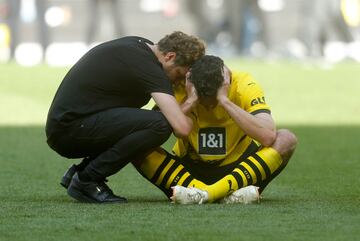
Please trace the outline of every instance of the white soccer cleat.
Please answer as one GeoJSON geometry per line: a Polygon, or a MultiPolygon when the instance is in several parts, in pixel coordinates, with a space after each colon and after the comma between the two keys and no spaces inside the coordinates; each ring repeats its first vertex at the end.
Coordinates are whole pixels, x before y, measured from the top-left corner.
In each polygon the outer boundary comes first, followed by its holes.
{"type": "Polygon", "coordinates": [[[235,191],[231,194],[224,198],[219,201],[222,203],[229,204],[240,203],[247,204],[255,202],[260,202],[260,195],[258,189],[260,188],[252,185],[251,185],[243,188],[241,188],[235,191]]]}
{"type": "Polygon", "coordinates": [[[173,194],[171,198],[172,202],[176,204],[202,204],[208,201],[208,194],[207,192],[197,188],[192,187],[188,188],[181,186],[175,186],[171,187],[173,191],[173,194]]]}

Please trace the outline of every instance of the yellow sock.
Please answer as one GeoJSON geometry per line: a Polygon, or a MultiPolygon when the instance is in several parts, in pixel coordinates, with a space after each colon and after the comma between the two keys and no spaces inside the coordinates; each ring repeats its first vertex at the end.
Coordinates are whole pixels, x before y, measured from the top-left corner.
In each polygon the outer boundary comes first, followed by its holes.
{"type": "Polygon", "coordinates": [[[147,156],[137,167],[138,171],[146,178],[151,182],[158,187],[169,197],[172,195],[172,186],[180,185],[186,187],[196,187],[202,189],[206,184],[194,178],[176,158],[167,153],[163,149],[158,149],[147,156]]]}
{"type": "Polygon", "coordinates": [[[151,182],[161,189],[169,198],[172,194],[171,186],[180,185],[186,187],[195,187],[207,191],[209,195],[209,199],[208,202],[212,202],[222,198],[230,194],[237,189],[263,181],[270,177],[282,164],[282,159],[278,152],[275,149],[268,147],[262,149],[242,162],[230,173],[212,185],[208,185],[199,180],[194,178],[176,158],[167,153],[163,150],[159,149],[153,152],[146,157],[137,168],[139,172],[151,182]]]}
{"type": "Polygon", "coordinates": [[[215,183],[211,185],[207,185],[201,188],[209,193],[209,202],[211,202],[222,198],[228,195],[234,191],[243,187],[257,183],[262,181],[270,177],[272,173],[276,171],[282,164],[282,159],[278,152],[274,149],[270,147],[267,147],[262,149],[239,164],[239,166],[234,169],[231,174],[227,175],[215,183]]]}

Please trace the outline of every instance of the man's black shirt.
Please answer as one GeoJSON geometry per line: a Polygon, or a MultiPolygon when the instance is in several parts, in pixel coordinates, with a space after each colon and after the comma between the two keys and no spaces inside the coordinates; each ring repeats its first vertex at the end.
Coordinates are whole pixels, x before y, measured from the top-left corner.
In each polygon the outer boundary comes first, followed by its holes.
{"type": "Polygon", "coordinates": [[[150,100],[152,92],[161,92],[173,95],[171,83],[163,70],[160,62],[146,43],[153,44],[151,41],[140,37],[125,37],[98,45],[85,54],[70,70],[64,78],[55,96],[49,111],[47,123],[47,135],[56,129],[68,126],[73,121],[86,116],[105,110],[117,107],[126,107],[139,108],[145,105],[150,100]]]}

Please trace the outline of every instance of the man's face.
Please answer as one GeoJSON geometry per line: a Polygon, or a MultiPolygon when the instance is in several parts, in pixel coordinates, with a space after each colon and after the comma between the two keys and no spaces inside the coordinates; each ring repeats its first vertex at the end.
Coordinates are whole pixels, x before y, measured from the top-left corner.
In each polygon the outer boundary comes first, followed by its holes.
{"type": "Polygon", "coordinates": [[[185,76],[189,69],[189,67],[185,67],[181,66],[175,64],[176,54],[171,52],[170,52],[165,55],[165,56],[163,64],[163,68],[166,74],[172,83],[176,85],[185,80],[185,76]]]}
{"type": "Polygon", "coordinates": [[[187,72],[190,69],[187,67],[179,66],[173,63],[174,64],[171,64],[163,66],[165,72],[168,77],[171,81],[172,83],[176,85],[185,80],[185,76],[187,72]]]}

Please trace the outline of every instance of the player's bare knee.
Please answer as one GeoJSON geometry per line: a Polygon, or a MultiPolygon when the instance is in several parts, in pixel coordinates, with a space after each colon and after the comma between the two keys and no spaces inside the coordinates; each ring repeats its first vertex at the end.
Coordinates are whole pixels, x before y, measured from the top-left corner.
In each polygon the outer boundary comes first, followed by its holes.
{"type": "Polygon", "coordinates": [[[288,161],[296,148],[297,143],[297,139],[294,133],[286,129],[281,129],[277,131],[277,136],[275,142],[272,147],[277,150],[282,157],[284,161],[288,161]]]}

